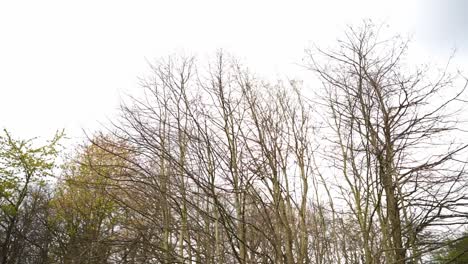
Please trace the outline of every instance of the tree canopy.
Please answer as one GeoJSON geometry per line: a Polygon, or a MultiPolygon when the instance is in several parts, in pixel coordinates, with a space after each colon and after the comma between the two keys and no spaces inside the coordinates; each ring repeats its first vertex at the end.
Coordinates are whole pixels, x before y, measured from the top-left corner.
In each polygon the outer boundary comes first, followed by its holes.
{"type": "Polygon", "coordinates": [[[45,144],[39,145],[37,139],[18,140],[5,130],[0,137],[0,264],[59,263],[67,264],[142,263],[285,263],[346,264],[464,263],[468,262],[468,238],[459,232],[467,225],[468,176],[466,168],[468,142],[465,134],[463,112],[466,106],[466,78],[447,70],[410,67],[406,59],[408,42],[398,37],[383,39],[374,25],[365,23],[358,27],[350,27],[334,48],[309,50],[306,54],[306,67],[320,85],[310,87],[297,80],[269,81],[261,78],[228,54],[219,52],[208,62],[192,57],[172,56],[150,64],[150,74],[141,80],[142,95],[128,97],[119,110],[119,116],[78,146],[70,147],[69,156],[59,155],[61,132],[45,144]],[[448,241],[453,235],[461,238],[448,241]]]}

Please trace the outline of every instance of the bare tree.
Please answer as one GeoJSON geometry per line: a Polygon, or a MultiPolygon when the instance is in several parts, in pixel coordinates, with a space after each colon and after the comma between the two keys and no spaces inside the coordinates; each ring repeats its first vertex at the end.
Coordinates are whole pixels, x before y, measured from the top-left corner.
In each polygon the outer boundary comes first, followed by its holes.
{"type": "MultiPolygon", "coordinates": [[[[132,172],[119,181],[127,182],[129,196],[123,204],[142,218],[140,229],[156,225],[162,233],[157,231],[143,242],[145,248],[152,248],[146,261],[153,259],[163,262],[242,263],[310,263],[308,225],[309,178],[313,175],[311,145],[312,125],[308,106],[303,100],[300,88],[292,82],[285,85],[281,82],[272,85],[259,80],[233,60],[220,53],[214,62],[208,65],[208,71],[201,71],[193,58],[173,58],[152,66],[154,75],[141,81],[145,92],[144,98],[132,98],[129,104],[122,106],[122,121],[114,124],[113,137],[125,142],[132,151],[132,159],[128,160],[132,172]],[[154,212],[154,203],[162,207],[154,212]]],[[[113,152],[109,144],[96,143],[101,148],[113,152]]]]}
{"type": "Polygon", "coordinates": [[[425,263],[437,251],[442,259],[465,252],[457,249],[455,253],[438,249],[456,244],[456,228],[467,224],[467,198],[466,149],[461,111],[465,103],[466,79],[450,74],[447,67],[435,75],[431,68],[415,69],[408,65],[405,57],[408,44],[397,37],[382,40],[377,27],[365,22],[361,28],[349,28],[336,50],[319,50],[309,53],[310,69],[318,75],[324,86],[317,97],[309,96],[301,82],[290,80],[267,81],[258,77],[233,58],[220,51],[209,63],[201,63],[194,57],[170,57],[150,64],[151,73],[141,80],[142,95],[127,98],[121,107],[120,114],[105,131],[97,133],[83,147],[77,148],[62,168],[62,176],[53,188],[41,180],[52,171],[58,137],[44,147],[33,148],[30,141],[14,140],[7,132],[0,140],[0,263],[239,263],[330,264],[425,263]]]}
{"type": "Polygon", "coordinates": [[[343,182],[337,186],[360,229],[361,245],[364,250],[364,263],[416,263],[421,261],[424,254],[438,238],[427,236],[428,232],[437,233],[436,225],[450,225],[464,222],[465,214],[460,211],[466,202],[466,176],[464,155],[467,145],[454,137],[454,132],[459,133],[461,122],[457,104],[464,93],[466,84],[459,88],[453,87],[454,78],[444,71],[434,78],[419,68],[412,73],[403,62],[408,43],[396,38],[381,41],[378,28],[366,22],[360,29],[350,28],[336,51],[322,51],[311,55],[311,69],[319,75],[325,87],[326,94],[323,98],[328,110],[330,125],[335,136],[332,142],[337,148],[329,157],[340,171],[339,180],[343,182]],[[318,61],[320,56],[326,57],[326,61],[318,61]]]}

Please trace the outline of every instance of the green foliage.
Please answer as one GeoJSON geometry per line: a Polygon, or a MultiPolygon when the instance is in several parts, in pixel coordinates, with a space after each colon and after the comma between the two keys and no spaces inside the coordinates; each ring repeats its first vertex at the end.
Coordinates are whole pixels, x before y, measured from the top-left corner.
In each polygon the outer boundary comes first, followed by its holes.
{"type": "Polygon", "coordinates": [[[16,214],[22,202],[27,195],[31,184],[36,183],[39,185],[45,185],[44,181],[47,176],[51,175],[55,165],[55,160],[58,154],[59,140],[64,136],[63,131],[57,133],[52,140],[41,146],[37,147],[34,143],[34,139],[24,140],[14,139],[8,131],[4,130],[2,135],[0,135],[0,207],[3,213],[7,215],[12,216],[16,214]]]}
{"type": "Polygon", "coordinates": [[[435,257],[436,263],[441,264],[449,263],[454,264],[464,264],[468,263],[468,231],[459,238],[453,241],[449,242],[447,247],[442,251],[438,253],[435,257]]]}
{"type": "Polygon", "coordinates": [[[0,241],[0,263],[17,263],[16,260],[22,258],[21,250],[29,251],[33,249],[37,251],[41,242],[36,241],[35,246],[27,247],[31,236],[40,236],[44,235],[42,227],[35,225],[40,222],[41,212],[44,208],[40,209],[37,191],[45,188],[47,177],[52,175],[55,167],[55,162],[56,158],[59,153],[59,141],[63,136],[63,131],[56,133],[52,140],[38,146],[37,141],[33,139],[26,140],[16,139],[5,129],[0,135],[0,241]]]}
{"type": "Polygon", "coordinates": [[[88,259],[99,259],[103,260],[108,258],[109,247],[107,242],[112,239],[114,227],[119,220],[118,206],[112,197],[109,178],[112,174],[117,172],[114,166],[108,166],[113,163],[112,157],[97,147],[90,145],[82,148],[76,155],[73,160],[69,160],[63,167],[63,178],[58,184],[54,197],[49,204],[51,211],[48,221],[51,228],[61,235],[55,239],[58,247],[52,249],[53,259],[58,263],[61,259],[69,261],[73,260],[79,263],[90,263],[88,259]]]}

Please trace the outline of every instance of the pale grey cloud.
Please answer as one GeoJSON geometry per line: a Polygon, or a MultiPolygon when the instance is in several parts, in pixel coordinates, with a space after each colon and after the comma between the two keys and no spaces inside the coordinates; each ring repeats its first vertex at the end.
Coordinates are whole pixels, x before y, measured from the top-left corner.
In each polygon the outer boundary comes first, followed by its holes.
{"type": "Polygon", "coordinates": [[[416,25],[414,29],[417,39],[432,52],[437,52],[445,54],[452,49],[457,49],[458,62],[468,59],[468,1],[460,0],[446,0],[444,1],[430,0],[425,1],[419,0],[414,14],[416,25]]]}

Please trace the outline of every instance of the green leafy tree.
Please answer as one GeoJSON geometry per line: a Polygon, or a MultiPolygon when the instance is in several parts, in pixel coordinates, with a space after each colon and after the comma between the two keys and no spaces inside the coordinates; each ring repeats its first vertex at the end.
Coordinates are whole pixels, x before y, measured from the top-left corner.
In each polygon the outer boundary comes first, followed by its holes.
{"type": "Polygon", "coordinates": [[[118,205],[114,200],[114,187],[109,180],[113,174],[119,173],[119,167],[115,157],[110,155],[98,147],[92,145],[88,145],[79,150],[74,159],[68,162],[64,167],[64,176],[58,184],[54,197],[50,202],[51,214],[49,221],[50,226],[54,233],[54,243],[50,258],[53,263],[108,263],[114,255],[114,239],[118,234],[118,224],[121,218],[118,205]]]}
{"type": "Polygon", "coordinates": [[[41,146],[36,146],[34,139],[26,140],[16,139],[5,129],[0,137],[0,264],[17,263],[21,256],[22,249],[27,239],[27,235],[24,228],[20,228],[27,218],[30,220],[34,217],[28,214],[33,211],[27,209],[26,202],[35,199],[30,199],[34,189],[37,190],[44,186],[47,177],[51,175],[55,166],[55,161],[58,154],[58,143],[64,132],[58,132],[52,140],[41,146]]]}

